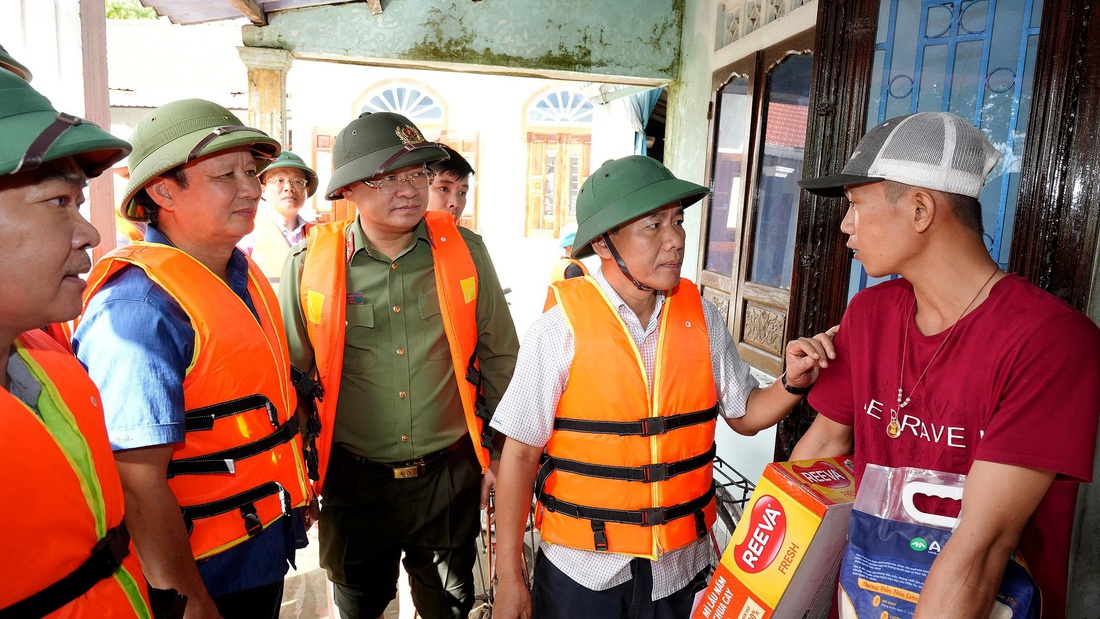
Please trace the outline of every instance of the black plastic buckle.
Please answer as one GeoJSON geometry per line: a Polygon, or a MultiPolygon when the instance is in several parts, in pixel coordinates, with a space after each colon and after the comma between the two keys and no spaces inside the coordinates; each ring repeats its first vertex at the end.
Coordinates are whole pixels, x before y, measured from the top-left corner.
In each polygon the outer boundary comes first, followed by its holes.
{"type": "Polygon", "coordinates": [[[467,372],[465,378],[468,382],[476,386],[480,385],[481,378],[481,374],[479,370],[471,363],[468,367],[467,372]]]}
{"type": "Polygon", "coordinates": [[[277,429],[280,425],[279,421],[278,412],[274,404],[270,400],[266,400],[264,405],[266,410],[269,417],[269,420],[273,428],[277,429]]]}
{"type": "Polygon", "coordinates": [[[255,536],[263,531],[263,525],[259,517],[256,512],[254,504],[250,502],[244,505],[239,508],[243,519],[246,531],[250,538],[255,536]]]}
{"type": "Polygon", "coordinates": [[[641,434],[644,436],[652,436],[662,434],[667,431],[667,419],[663,417],[658,417],[654,418],[645,418],[641,420],[641,434]]]}
{"type": "Polygon", "coordinates": [[[596,551],[608,551],[608,542],[605,531],[605,522],[592,520],[591,523],[591,527],[593,531],[594,541],[594,547],[596,551]]]}
{"type": "Polygon", "coordinates": [[[643,483],[649,483],[665,481],[669,479],[669,466],[665,463],[656,463],[642,466],[643,483]]]}
{"type": "Polygon", "coordinates": [[[320,382],[313,379],[305,373],[292,366],[291,373],[291,381],[296,390],[300,394],[305,398],[310,399],[314,398],[322,401],[324,397],[324,390],[320,382]]]}
{"type": "Polygon", "coordinates": [[[319,459],[315,448],[311,446],[308,446],[303,449],[307,470],[307,476],[314,481],[319,481],[319,459]]]}
{"type": "Polygon", "coordinates": [[[662,508],[648,508],[640,511],[642,518],[642,526],[656,526],[665,524],[667,522],[666,517],[666,511],[662,508]]]}

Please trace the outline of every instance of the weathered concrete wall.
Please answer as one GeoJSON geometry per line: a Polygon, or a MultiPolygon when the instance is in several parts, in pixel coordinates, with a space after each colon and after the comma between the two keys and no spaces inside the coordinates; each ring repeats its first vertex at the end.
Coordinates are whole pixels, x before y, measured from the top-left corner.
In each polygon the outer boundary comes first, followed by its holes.
{"type": "Polygon", "coordinates": [[[323,6],[269,14],[269,26],[244,28],[244,41],[247,46],[283,48],[302,58],[348,62],[377,62],[415,63],[469,70],[511,71],[523,74],[554,75],[584,73],[648,81],[674,79],[679,64],[681,23],[685,0],[646,0],[643,11],[638,0],[545,0],[541,2],[516,2],[512,0],[404,0],[400,2],[383,2],[383,14],[372,16],[365,2],[323,6]]]}

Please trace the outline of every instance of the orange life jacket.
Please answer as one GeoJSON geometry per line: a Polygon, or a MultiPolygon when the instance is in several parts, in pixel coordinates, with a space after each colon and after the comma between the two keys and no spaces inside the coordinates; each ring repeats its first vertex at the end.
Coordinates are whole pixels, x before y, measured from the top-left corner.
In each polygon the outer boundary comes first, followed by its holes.
{"type": "Polygon", "coordinates": [[[553,431],[535,487],[539,500],[536,517],[544,541],[574,548],[610,552],[654,559],[661,553],[681,548],[706,535],[715,519],[712,476],[717,395],[713,377],[708,335],[699,294],[694,284],[684,278],[667,296],[661,313],[652,391],[641,355],[616,310],[593,277],[567,279],[552,286],[573,337],[575,351],[566,387],[559,401],[553,431]]]}
{"type": "Polygon", "coordinates": [[[258,267],[249,260],[248,290],[259,318],[259,323],[243,301],[219,278],[188,254],[167,245],[138,242],[107,254],[91,271],[85,304],[113,274],[131,263],[143,269],[149,278],[171,295],[187,314],[195,331],[194,355],[183,382],[186,429],[185,441],[175,444],[167,480],[181,507],[195,558],[200,560],[245,542],[294,508],[307,504],[310,496],[289,375],[289,354],[276,297],[258,267]]]}
{"type": "MultiPolygon", "coordinates": [[[[315,486],[318,492],[322,489],[330,453],[342,370],[346,317],[346,269],[351,256],[353,220],[316,225],[310,233],[302,268],[299,298],[315,358],[323,396],[317,404],[321,427],[317,445],[319,477],[315,486]]],[[[483,434],[483,406],[479,406],[480,395],[475,352],[478,332],[476,316],[478,277],[472,257],[451,215],[444,212],[428,212],[425,216],[432,253],[441,316],[448,343],[468,431],[475,445],[482,446],[476,451],[484,473],[489,463],[489,441],[483,434]]]]}
{"type": "MultiPolygon", "coordinates": [[[[41,417],[7,391],[0,388],[0,470],[6,472],[3,489],[15,501],[0,513],[0,525],[6,533],[0,537],[0,555],[7,558],[0,567],[0,607],[17,616],[42,616],[42,611],[9,608],[18,603],[33,604],[34,596],[70,575],[88,559],[102,539],[104,550],[113,546],[115,559],[125,554],[119,567],[99,577],[81,596],[79,589],[66,595],[71,601],[45,617],[108,617],[149,618],[147,586],[136,554],[125,536],[119,536],[124,507],[123,492],[103,421],[98,391],[76,359],[38,329],[19,336],[14,347],[42,388],[38,406],[41,417]]],[[[64,601],[56,593],[40,596],[52,599],[52,609],[64,601]]]]}
{"type": "MultiPolygon", "coordinates": [[[[551,272],[550,281],[551,284],[567,279],[578,277],[582,277],[588,275],[588,271],[582,262],[565,257],[561,257],[555,263],[551,272]]],[[[543,312],[547,311],[556,304],[553,290],[548,287],[547,296],[544,305],[543,312]]]]}
{"type": "Polygon", "coordinates": [[[65,349],[71,353],[72,327],[70,322],[52,323],[42,328],[42,330],[65,349]]]}

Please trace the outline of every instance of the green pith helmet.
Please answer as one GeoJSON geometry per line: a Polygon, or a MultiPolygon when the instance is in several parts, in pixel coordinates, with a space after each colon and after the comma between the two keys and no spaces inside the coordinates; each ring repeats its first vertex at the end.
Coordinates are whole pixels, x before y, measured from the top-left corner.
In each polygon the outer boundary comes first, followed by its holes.
{"type": "Polygon", "coordinates": [[[307,198],[312,196],[316,191],[318,184],[318,176],[299,156],[289,151],[283,151],[274,162],[267,166],[261,176],[261,181],[270,172],[280,168],[293,168],[303,171],[306,177],[307,183],[307,198]]]}
{"type": "Polygon", "coordinates": [[[612,229],[671,203],[678,202],[685,208],[700,200],[710,192],[706,187],[678,179],[661,163],[649,157],[636,155],[607,161],[584,182],[576,201],[578,227],[571,254],[574,259],[592,255],[591,242],[612,229]]]}
{"type": "Polygon", "coordinates": [[[128,154],[131,149],[129,144],[87,121],[58,112],[46,98],[35,90],[28,82],[11,72],[0,70],[0,138],[0,176],[33,169],[44,162],[72,156],[88,177],[95,177],[128,154]]]}
{"type": "Polygon", "coordinates": [[[15,74],[28,82],[32,81],[32,74],[28,68],[17,61],[0,45],[0,69],[5,69],[15,74]]]}
{"type": "Polygon", "coordinates": [[[337,135],[333,149],[333,173],[326,190],[326,198],[330,200],[340,199],[339,190],[357,181],[369,179],[400,168],[420,164],[428,164],[447,159],[449,155],[436,143],[427,141],[417,127],[403,115],[385,112],[362,114],[348,125],[337,135]]]}
{"type": "Polygon", "coordinates": [[[135,149],[129,158],[130,177],[121,205],[121,213],[132,221],[146,221],[149,217],[133,197],[150,181],[175,167],[214,153],[239,146],[248,146],[257,160],[257,165],[260,170],[280,153],[281,147],[277,141],[258,129],[244,126],[236,116],[219,104],[199,99],[188,99],[169,103],[150,112],[141,118],[130,137],[135,149]]]}

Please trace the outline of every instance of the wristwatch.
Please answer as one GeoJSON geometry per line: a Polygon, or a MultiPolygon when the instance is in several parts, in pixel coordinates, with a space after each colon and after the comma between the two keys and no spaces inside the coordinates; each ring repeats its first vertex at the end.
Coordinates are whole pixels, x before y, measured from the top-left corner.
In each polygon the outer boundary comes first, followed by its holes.
{"type": "Polygon", "coordinates": [[[787,381],[785,371],[781,376],[781,383],[787,392],[793,395],[804,396],[809,393],[812,388],[812,384],[805,387],[797,387],[790,385],[787,381]]]}

